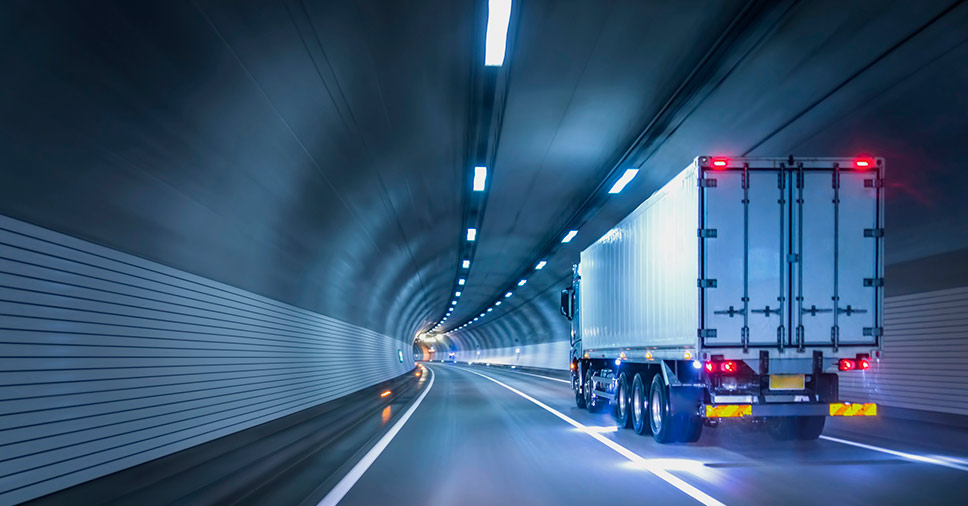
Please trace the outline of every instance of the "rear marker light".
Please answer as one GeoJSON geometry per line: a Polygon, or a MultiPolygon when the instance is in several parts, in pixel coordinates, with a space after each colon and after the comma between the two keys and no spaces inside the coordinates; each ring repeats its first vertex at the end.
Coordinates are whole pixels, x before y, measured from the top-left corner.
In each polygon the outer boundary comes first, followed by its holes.
{"type": "Polygon", "coordinates": [[[715,158],[713,159],[712,160],[712,166],[714,167],[721,168],[725,168],[728,164],[728,160],[724,158],[715,158]]]}
{"type": "Polygon", "coordinates": [[[854,163],[855,167],[860,168],[871,168],[874,164],[873,160],[868,158],[859,158],[861,159],[856,159],[854,163]]]}

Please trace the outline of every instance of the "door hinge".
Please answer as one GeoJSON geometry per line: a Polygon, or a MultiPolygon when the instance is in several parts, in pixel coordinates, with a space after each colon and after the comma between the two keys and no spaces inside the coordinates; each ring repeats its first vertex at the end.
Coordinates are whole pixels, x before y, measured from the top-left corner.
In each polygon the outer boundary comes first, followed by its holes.
{"type": "Polygon", "coordinates": [[[863,327],[863,336],[873,336],[878,337],[883,335],[883,327],[863,327]]]}
{"type": "Polygon", "coordinates": [[[712,178],[698,178],[698,186],[703,188],[712,187],[717,187],[717,180],[712,178]]]}
{"type": "Polygon", "coordinates": [[[698,284],[697,282],[699,288],[713,288],[717,287],[717,279],[698,279],[698,284]]]}
{"type": "Polygon", "coordinates": [[[863,283],[863,287],[884,287],[884,278],[864,278],[863,283]]]}
{"type": "Polygon", "coordinates": [[[879,178],[873,179],[864,179],[864,188],[883,188],[884,184],[883,179],[879,178]]]}
{"type": "Polygon", "coordinates": [[[697,335],[701,338],[713,338],[717,337],[717,329],[698,329],[697,335]]]}
{"type": "Polygon", "coordinates": [[[717,238],[717,229],[698,229],[698,237],[703,238],[717,238]]]}
{"type": "Polygon", "coordinates": [[[864,230],[864,237],[873,238],[879,238],[884,237],[885,232],[884,228],[868,228],[864,230]]]}

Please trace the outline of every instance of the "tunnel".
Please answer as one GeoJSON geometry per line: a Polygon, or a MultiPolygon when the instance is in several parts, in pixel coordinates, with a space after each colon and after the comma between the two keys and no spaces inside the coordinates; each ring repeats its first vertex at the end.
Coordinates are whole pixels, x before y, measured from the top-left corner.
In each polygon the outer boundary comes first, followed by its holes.
{"type": "Polygon", "coordinates": [[[968,488],[968,269],[968,163],[968,6],[962,0],[600,0],[166,0],[124,1],[7,0],[0,10],[0,504],[414,504],[958,504],[968,488]],[[707,301],[732,288],[702,271],[717,261],[746,284],[776,260],[781,294],[762,310],[747,292],[708,316],[723,321],[718,335],[702,325],[707,301]],[[745,323],[737,345],[714,350],[732,324],[776,315],[782,329],[758,342],[745,323]],[[648,211],[677,190],[699,196],[681,227],[648,211]],[[872,212],[854,242],[807,232],[822,213],[803,207],[822,200],[835,235],[872,212]],[[691,347],[655,345],[643,327],[663,332],[692,310],[701,321],[684,321],[691,347]],[[729,235],[712,199],[728,191],[734,175],[738,194],[728,197],[746,242],[729,235]],[[797,290],[832,270],[835,290],[814,303],[797,290]],[[594,252],[647,237],[650,254],[594,252]],[[766,254],[752,246],[776,221],[782,236],[766,254]],[[870,273],[847,261],[855,243],[872,252],[870,273]],[[772,222],[755,207],[768,172],[772,222]],[[854,179],[858,194],[877,199],[870,207],[850,207],[854,179]],[[824,183],[821,199],[801,191],[810,177],[824,183]],[[804,338],[803,326],[822,318],[835,322],[804,338]],[[688,272],[687,283],[657,282],[674,272],[688,272]],[[847,324],[869,318],[852,342],[847,324]],[[833,255],[812,264],[803,248],[833,255]],[[851,289],[868,298],[848,306],[851,289]]]}

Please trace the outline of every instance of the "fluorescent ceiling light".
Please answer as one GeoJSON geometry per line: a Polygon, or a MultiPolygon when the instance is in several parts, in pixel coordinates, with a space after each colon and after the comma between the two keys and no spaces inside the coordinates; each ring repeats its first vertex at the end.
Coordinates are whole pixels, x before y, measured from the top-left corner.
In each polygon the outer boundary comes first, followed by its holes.
{"type": "Polygon", "coordinates": [[[512,0],[489,0],[488,17],[486,33],[486,41],[485,66],[502,66],[504,61],[506,50],[506,41],[511,9],[512,0]]]}
{"type": "Polygon", "coordinates": [[[470,260],[463,260],[462,263],[462,268],[467,269],[470,267],[470,260]]]}
{"type": "Polygon", "coordinates": [[[485,313],[482,313],[478,316],[480,317],[484,317],[485,315],[485,313]]]}
{"type": "Polygon", "coordinates": [[[465,285],[466,280],[464,278],[460,278],[458,281],[458,284],[462,286],[465,285]]]}
{"type": "Polygon", "coordinates": [[[468,228],[467,231],[467,241],[475,241],[477,232],[476,228],[468,228]]]}
{"type": "Polygon", "coordinates": [[[516,284],[519,286],[524,286],[527,282],[527,280],[526,279],[522,279],[516,284]]]}
{"type": "Polygon", "coordinates": [[[462,292],[460,291],[456,291],[455,293],[455,297],[460,297],[462,292]]]}
{"type": "Polygon", "coordinates": [[[498,306],[502,304],[502,301],[497,301],[496,303],[495,301],[495,306],[498,306]]]}
{"type": "Polygon", "coordinates": [[[540,270],[544,268],[547,263],[547,262],[543,260],[539,262],[538,262],[536,266],[535,265],[535,270],[540,270]]]}
{"type": "Polygon", "coordinates": [[[457,303],[457,301],[456,300],[452,300],[451,305],[456,305],[457,303]]]}
{"type": "Polygon", "coordinates": [[[507,298],[511,297],[513,293],[509,291],[510,292],[508,292],[503,296],[506,298],[507,298]]]}
{"type": "Polygon", "coordinates": [[[577,235],[578,231],[576,230],[570,230],[562,240],[561,242],[564,243],[568,243],[577,235]]]}
{"type": "Polygon", "coordinates": [[[473,191],[477,192],[484,191],[485,187],[485,183],[487,174],[487,168],[485,167],[479,166],[474,168],[474,172],[473,191]]]}
{"type": "Polygon", "coordinates": [[[493,308],[488,308],[487,311],[488,312],[494,311],[492,310],[495,308],[491,307],[493,308]]]}
{"type": "Polygon", "coordinates": [[[608,192],[610,194],[615,194],[620,193],[629,182],[635,177],[638,172],[638,169],[627,169],[623,175],[617,180],[608,192]]]}

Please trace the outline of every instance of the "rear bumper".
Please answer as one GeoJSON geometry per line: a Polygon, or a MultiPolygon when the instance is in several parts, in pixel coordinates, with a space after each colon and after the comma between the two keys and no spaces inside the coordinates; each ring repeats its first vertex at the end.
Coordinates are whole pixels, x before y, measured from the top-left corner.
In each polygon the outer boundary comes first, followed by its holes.
{"type": "Polygon", "coordinates": [[[877,405],[873,403],[776,403],[772,404],[706,404],[702,406],[701,412],[705,418],[738,418],[761,417],[796,416],[877,416],[877,405]]]}

